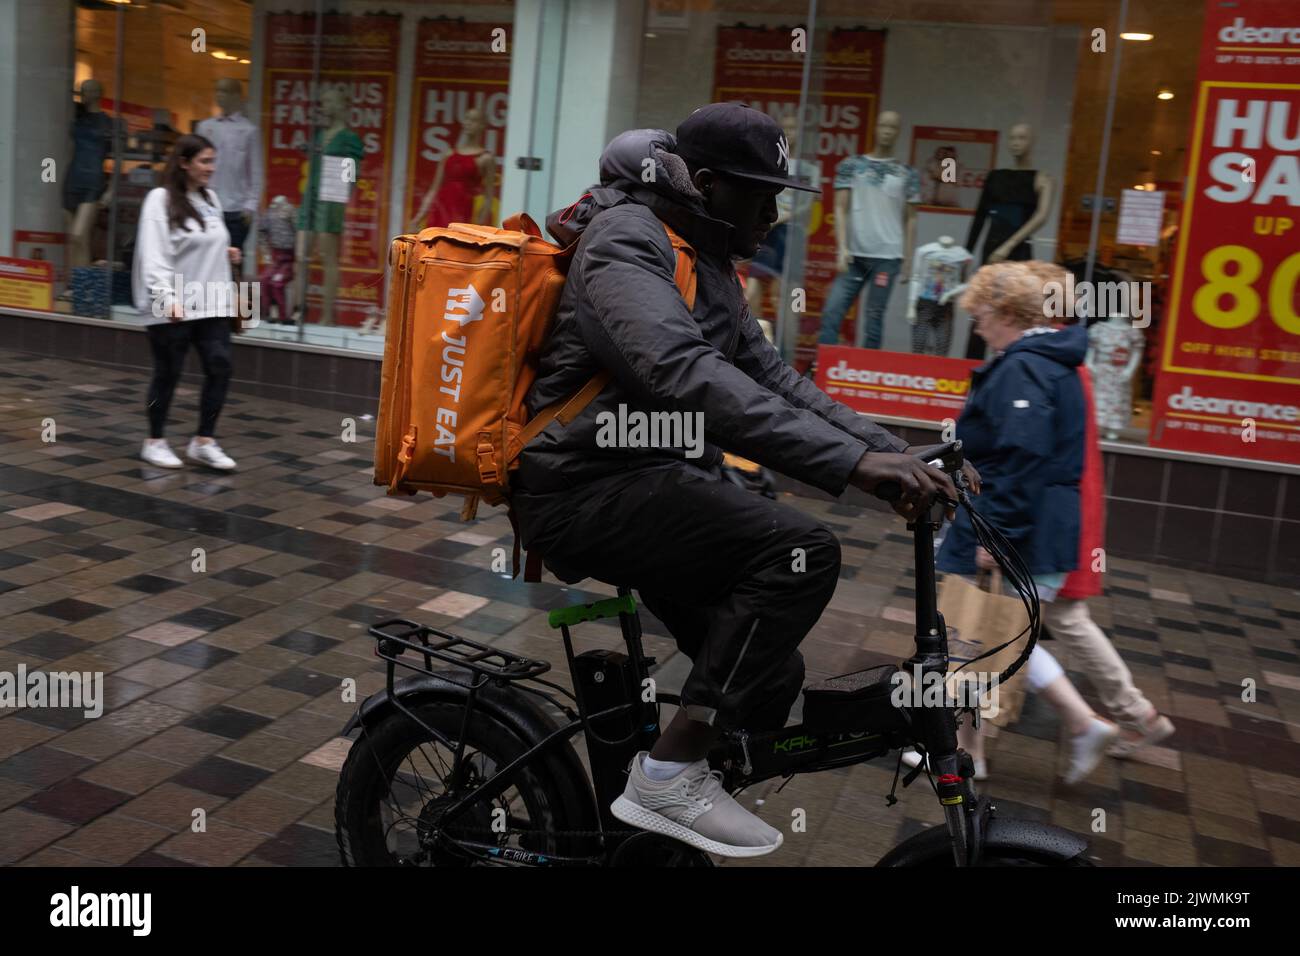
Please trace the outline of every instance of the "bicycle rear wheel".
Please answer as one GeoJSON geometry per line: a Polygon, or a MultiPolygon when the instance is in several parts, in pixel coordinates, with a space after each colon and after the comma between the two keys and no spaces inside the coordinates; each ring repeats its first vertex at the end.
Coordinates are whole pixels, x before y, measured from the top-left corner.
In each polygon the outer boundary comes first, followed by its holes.
{"type": "MultiPolygon", "coordinates": [[[[517,770],[504,793],[475,805],[454,820],[443,824],[442,814],[461,797],[528,749],[508,727],[483,712],[475,712],[466,729],[464,758],[470,770],[458,791],[448,786],[455,753],[436,740],[428,730],[396,710],[356,739],[341,772],[336,794],[336,836],[344,866],[463,866],[487,862],[527,861],[527,854],[552,855],[567,851],[559,832],[569,826],[562,793],[548,760],[538,757],[517,770]],[[488,845],[491,851],[472,852],[457,841],[488,845]]],[[[421,720],[455,742],[462,730],[464,707],[452,702],[427,702],[410,708],[421,720]]]]}

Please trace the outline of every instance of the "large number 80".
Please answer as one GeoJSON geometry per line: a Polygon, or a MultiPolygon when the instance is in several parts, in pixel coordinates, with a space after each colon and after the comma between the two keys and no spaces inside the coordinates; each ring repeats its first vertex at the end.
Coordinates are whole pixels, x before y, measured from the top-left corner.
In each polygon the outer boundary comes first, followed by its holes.
{"type": "MultiPolygon", "coordinates": [[[[1261,257],[1248,247],[1237,245],[1224,245],[1211,250],[1202,257],[1201,271],[1206,283],[1197,290],[1193,298],[1193,311],[1201,321],[1216,328],[1233,329],[1249,324],[1258,316],[1261,304],[1260,296],[1252,286],[1264,270],[1261,257]],[[1231,296],[1232,308],[1221,309],[1219,303],[1222,296],[1231,296]],[[1234,262],[1238,268],[1234,274],[1228,274],[1224,266],[1234,262]]],[[[1293,299],[1297,281],[1300,277],[1300,253],[1295,253],[1279,263],[1268,285],[1268,305],[1274,322],[1283,330],[1294,335],[1300,335],[1300,316],[1295,309],[1293,299]]]]}

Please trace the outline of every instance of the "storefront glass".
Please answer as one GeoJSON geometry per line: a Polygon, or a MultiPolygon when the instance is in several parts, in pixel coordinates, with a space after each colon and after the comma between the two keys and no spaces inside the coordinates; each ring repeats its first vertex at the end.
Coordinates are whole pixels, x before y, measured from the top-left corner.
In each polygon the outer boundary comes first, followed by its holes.
{"type": "Polygon", "coordinates": [[[65,174],[30,189],[15,175],[9,254],[28,270],[7,303],[43,308],[40,283],[50,275],[53,311],[143,324],[131,300],[130,275],[138,210],[177,136],[197,129],[218,143],[217,190],[233,233],[248,232],[238,278],[257,283],[257,322],[247,336],[378,352],[383,347],[386,249],[393,234],[458,220],[499,225],[503,214],[525,208],[537,218],[573,200],[596,175],[596,144],[633,125],[671,129],[701,103],[740,98],[787,125],[792,171],[821,186],[821,196],[782,196],[781,225],[756,260],[740,265],[750,304],[787,358],[838,398],[868,413],[940,423],[959,414],[970,370],[986,357],[953,291],[986,261],[1035,259],[1064,264],[1079,289],[1092,283],[1089,365],[1104,409],[1104,439],[1270,461],[1300,462],[1300,346],[1294,246],[1300,46],[1293,4],[1276,0],[1007,0],[973,5],[921,0],[525,0],[514,2],[278,2],[57,0],[19,15],[32,41],[16,72],[53,93],[16,118],[22,165],[53,156],[65,174]]]}

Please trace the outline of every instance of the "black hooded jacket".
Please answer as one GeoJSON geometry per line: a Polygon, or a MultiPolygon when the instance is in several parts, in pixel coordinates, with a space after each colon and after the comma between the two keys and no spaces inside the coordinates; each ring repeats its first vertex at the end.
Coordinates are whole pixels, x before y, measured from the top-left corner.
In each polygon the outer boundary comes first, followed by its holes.
{"type": "MultiPolygon", "coordinates": [[[[725,449],[835,495],[843,492],[854,467],[865,451],[901,451],[907,443],[831,398],[783,362],[750,313],[728,251],[731,226],[708,215],[668,132],[644,129],[622,133],[602,152],[600,182],[572,208],[548,216],[547,228],[563,244],[579,239],[555,322],[527,401],[530,415],[573,394],[603,368],[613,375],[607,387],[566,427],[554,421],[524,449],[512,484],[527,498],[552,495],[631,468],[660,467],[675,461],[713,470],[725,449]],[[617,411],[621,403],[630,410],[702,412],[705,442],[703,457],[688,460],[682,448],[601,448],[597,444],[598,414],[617,411]],[[674,284],[676,256],[662,224],[670,224],[696,251],[697,295],[691,312],[674,284]]],[[[536,536],[538,508],[520,507],[525,543],[536,536]]]]}

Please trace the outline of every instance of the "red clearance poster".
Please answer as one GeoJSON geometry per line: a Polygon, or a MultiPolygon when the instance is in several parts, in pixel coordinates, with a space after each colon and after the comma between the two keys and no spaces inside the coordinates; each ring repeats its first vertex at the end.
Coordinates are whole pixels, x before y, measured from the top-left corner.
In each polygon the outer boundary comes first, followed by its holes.
{"type": "Polygon", "coordinates": [[[836,400],[861,413],[889,415],[938,422],[959,417],[969,392],[970,371],[980,365],[980,361],[839,346],[822,345],[818,348],[815,384],[836,400]]]}
{"type": "Polygon", "coordinates": [[[1207,2],[1188,161],[1187,182],[1153,404],[1152,444],[1160,447],[1300,464],[1300,166],[1300,7],[1288,0],[1242,0],[1229,6],[1207,2]]]}
{"type": "MultiPolygon", "coordinates": [[[[827,38],[823,61],[816,66],[822,87],[818,102],[808,108],[813,111],[812,124],[804,124],[804,135],[814,135],[815,142],[796,145],[791,154],[814,158],[821,168],[822,196],[815,199],[809,218],[803,285],[806,291],[806,305],[797,340],[797,359],[809,359],[815,350],[822,305],[835,274],[834,199],[834,171],[841,159],[870,150],[873,141],[884,56],[884,31],[863,29],[836,29],[827,38]]],[[[779,119],[797,112],[805,53],[792,51],[792,28],[718,27],[713,100],[740,100],[779,119]]]]}
{"type": "MultiPolygon", "coordinates": [[[[467,110],[478,109],[487,122],[483,145],[501,164],[504,149],[510,67],[510,23],[467,22],[424,18],[418,28],[411,119],[411,151],[407,166],[406,206],[402,228],[408,228],[432,187],[439,165],[456,146],[467,110]]],[[[490,212],[491,223],[499,222],[497,203],[499,188],[491,188],[494,208],[490,212]]],[[[418,228],[430,225],[428,212],[418,228]]],[[[481,199],[475,201],[474,214],[480,213],[481,199]]]]}
{"type": "MultiPolygon", "coordinates": [[[[387,221],[393,125],[392,106],[395,98],[401,15],[323,14],[318,80],[313,80],[313,58],[316,41],[316,17],[311,14],[268,14],[266,21],[262,116],[266,148],[264,204],[282,194],[300,208],[308,187],[313,136],[326,122],[318,104],[324,88],[342,89],[348,105],[347,125],[362,141],[364,150],[346,208],[339,252],[340,275],[334,320],[341,325],[358,325],[372,309],[382,309],[384,274],[389,236],[387,221]]],[[[309,312],[319,308],[322,270],[318,259],[310,269],[308,297],[309,312]]]]}

